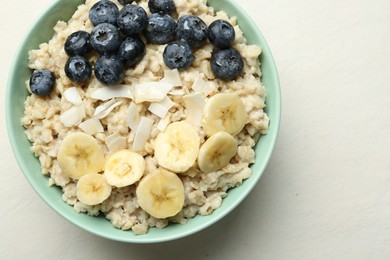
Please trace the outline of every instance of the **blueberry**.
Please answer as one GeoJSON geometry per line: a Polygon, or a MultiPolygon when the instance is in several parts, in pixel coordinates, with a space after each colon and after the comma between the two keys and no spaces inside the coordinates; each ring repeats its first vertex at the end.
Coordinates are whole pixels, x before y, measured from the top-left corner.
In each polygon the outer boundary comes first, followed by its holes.
{"type": "Polygon", "coordinates": [[[31,92],[36,95],[41,96],[46,96],[50,95],[50,94],[54,88],[55,81],[55,77],[50,71],[46,70],[35,70],[30,78],[29,85],[31,92]]]}
{"type": "Polygon", "coordinates": [[[123,33],[128,36],[135,35],[141,33],[145,28],[147,24],[147,14],[145,10],[141,7],[136,5],[127,5],[123,8],[122,8],[117,19],[117,22],[118,26],[123,33]]]}
{"type": "Polygon", "coordinates": [[[148,4],[149,10],[150,8],[151,13],[159,13],[171,15],[175,10],[176,9],[175,4],[173,0],[149,0],[148,4]]]}
{"type": "Polygon", "coordinates": [[[119,13],[119,10],[117,6],[112,2],[108,0],[101,0],[92,6],[89,12],[89,18],[94,26],[95,26],[102,23],[109,23],[115,25],[116,25],[117,18],[119,13]]]}
{"type": "Polygon", "coordinates": [[[212,55],[211,60],[211,69],[214,75],[218,78],[225,81],[230,81],[234,79],[241,74],[244,66],[243,60],[239,52],[234,48],[230,48],[226,49],[222,49],[217,51],[212,55]]]}
{"type": "Polygon", "coordinates": [[[117,56],[109,55],[102,55],[97,60],[94,68],[94,72],[96,77],[99,81],[105,85],[110,86],[116,85],[122,82],[124,78],[124,74],[125,70],[122,62],[117,56]]]}
{"type": "Polygon", "coordinates": [[[73,33],[67,38],[67,39],[65,43],[64,48],[65,51],[68,56],[73,56],[78,55],[83,56],[89,53],[92,49],[90,43],[90,35],[88,32],[84,31],[77,31],[73,33]]]}
{"type": "Polygon", "coordinates": [[[235,38],[235,32],[233,26],[228,22],[224,20],[218,19],[210,24],[208,30],[209,35],[208,36],[209,40],[212,44],[218,48],[229,48],[232,44],[235,38]]]}
{"type": "Polygon", "coordinates": [[[113,25],[108,23],[103,23],[98,25],[92,30],[91,35],[90,42],[94,50],[101,54],[108,53],[113,53],[117,51],[121,43],[120,33],[118,29],[113,25]]]}
{"type": "Polygon", "coordinates": [[[192,52],[191,48],[187,42],[183,40],[179,41],[173,42],[167,45],[164,51],[163,56],[164,63],[171,69],[186,69],[190,67],[195,58],[192,52]]]}
{"type": "Polygon", "coordinates": [[[186,40],[191,47],[192,48],[198,48],[206,42],[208,37],[208,33],[207,26],[203,20],[196,16],[192,15],[187,15],[180,17],[177,23],[177,27],[176,32],[178,38],[186,40]]]}
{"type": "Polygon", "coordinates": [[[134,66],[140,62],[144,56],[145,54],[145,45],[143,41],[140,38],[136,37],[127,37],[122,43],[120,47],[118,52],[118,56],[126,67],[130,67],[134,66]]]}
{"type": "Polygon", "coordinates": [[[65,65],[65,73],[70,80],[75,83],[81,83],[86,82],[91,78],[92,70],[91,64],[87,61],[84,57],[76,55],[77,56],[70,57],[65,65]]]}
{"type": "Polygon", "coordinates": [[[166,14],[165,15],[157,13],[155,13],[148,17],[148,23],[145,31],[145,35],[148,41],[154,44],[165,44],[171,41],[175,38],[176,23],[172,17],[166,14]]]}
{"type": "Polygon", "coordinates": [[[133,0],[118,0],[119,3],[123,5],[130,4],[135,1],[133,0]]]}

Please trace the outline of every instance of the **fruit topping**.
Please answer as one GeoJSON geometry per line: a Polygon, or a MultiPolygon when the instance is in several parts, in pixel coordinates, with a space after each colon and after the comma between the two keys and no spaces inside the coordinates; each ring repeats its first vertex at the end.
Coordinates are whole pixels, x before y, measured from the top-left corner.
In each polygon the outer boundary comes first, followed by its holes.
{"type": "Polygon", "coordinates": [[[118,56],[124,64],[126,68],[135,66],[137,64],[141,61],[145,54],[145,45],[143,41],[138,37],[127,37],[122,43],[119,48],[118,55],[118,56]]]}
{"type": "Polygon", "coordinates": [[[220,93],[215,95],[208,99],[204,108],[204,114],[202,123],[205,133],[209,136],[215,133],[220,131],[224,131],[232,135],[236,135],[240,132],[248,121],[248,115],[245,109],[245,107],[242,101],[238,95],[233,93],[220,93]]]}
{"type": "Polygon", "coordinates": [[[183,40],[170,43],[166,46],[163,54],[163,58],[165,65],[171,69],[177,69],[182,70],[186,69],[190,67],[195,58],[195,56],[194,56],[191,48],[186,41],[183,40]]]}
{"type": "Polygon", "coordinates": [[[136,190],[137,200],[140,207],[150,215],[156,218],[167,218],[176,215],[183,208],[185,199],[184,186],[179,177],[174,173],[161,169],[157,169],[157,170],[149,174],[142,179],[141,180],[136,190]]]}
{"type": "Polygon", "coordinates": [[[166,14],[154,13],[148,18],[148,21],[145,32],[145,36],[150,43],[157,44],[164,44],[168,43],[174,39],[175,37],[176,23],[172,17],[166,14]]]}
{"type": "Polygon", "coordinates": [[[112,188],[107,182],[104,176],[100,174],[96,173],[90,173],[81,177],[78,181],[76,187],[76,195],[79,201],[87,205],[93,206],[101,203],[107,199],[111,193],[112,188]]]}
{"type": "Polygon", "coordinates": [[[216,171],[221,169],[228,164],[237,152],[237,142],[232,135],[222,131],[216,133],[211,136],[205,141],[200,148],[198,158],[198,165],[201,171],[207,173],[216,171]]]}
{"type": "Polygon", "coordinates": [[[92,49],[91,45],[90,44],[90,35],[88,32],[84,31],[77,31],[73,33],[67,38],[67,39],[65,43],[64,49],[67,55],[70,56],[80,55],[81,56],[87,55],[92,49]]]}
{"type": "Polygon", "coordinates": [[[83,83],[88,81],[91,77],[92,71],[92,67],[90,63],[83,57],[78,55],[76,56],[70,57],[65,65],[65,73],[70,80],[75,83],[83,83]]]}
{"type": "Polygon", "coordinates": [[[118,0],[119,3],[123,5],[130,4],[135,1],[133,0],[118,0]]]}
{"type": "Polygon", "coordinates": [[[158,13],[171,15],[175,10],[176,9],[175,4],[173,0],[149,0],[148,5],[149,8],[151,13],[158,13]]]}
{"type": "Polygon", "coordinates": [[[31,92],[36,95],[41,96],[46,96],[50,95],[50,94],[54,88],[55,82],[55,77],[50,71],[46,70],[35,70],[31,76],[29,82],[29,87],[31,92]]]}
{"type": "Polygon", "coordinates": [[[60,146],[57,157],[58,162],[63,174],[71,178],[75,179],[79,179],[80,177],[89,173],[97,173],[103,170],[105,161],[104,153],[101,147],[94,137],[84,133],[79,132],[69,134],[65,137],[60,146]]]}
{"type": "Polygon", "coordinates": [[[197,157],[199,149],[200,139],[196,129],[190,124],[181,120],[180,122],[175,122],[169,125],[165,130],[157,136],[155,144],[155,157],[159,165],[167,169],[177,173],[183,173],[193,166],[197,157]]]}
{"type": "Polygon", "coordinates": [[[101,54],[109,53],[113,53],[117,52],[118,49],[121,44],[120,33],[118,29],[114,25],[107,23],[103,23],[98,25],[92,30],[91,35],[90,42],[92,46],[95,51],[101,54]]]}
{"type": "Polygon", "coordinates": [[[230,47],[234,41],[235,37],[235,32],[233,26],[228,22],[224,20],[220,19],[218,19],[210,24],[208,30],[209,35],[208,36],[210,42],[215,46],[222,49],[230,47]]]}
{"type": "Polygon", "coordinates": [[[178,39],[183,39],[187,41],[191,48],[198,48],[205,44],[207,40],[208,36],[208,31],[206,23],[202,19],[197,16],[191,15],[187,15],[180,17],[177,23],[177,27],[176,32],[178,39]]]}
{"type": "Polygon", "coordinates": [[[142,155],[139,154],[126,149],[123,149],[116,152],[109,156],[105,163],[105,167],[104,174],[108,183],[113,186],[119,187],[123,187],[131,185],[140,180],[144,173],[145,169],[145,160],[142,155]]]}
{"type": "Polygon", "coordinates": [[[238,51],[234,48],[224,49],[218,50],[214,52],[211,58],[211,68],[214,75],[218,78],[224,81],[229,81],[233,80],[240,75],[243,69],[244,65],[243,59],[238,51]]]}
{"type": "Polygon", "coordinates": [[[123,64],[120,59],[116,56],[110,55],[103,55],[97,59],[94,69],[94,71],[95,75],[98,80],[105,85],[110,86],[116,85],[122,82],[124,78],[124,74],[125,70],[123,64]]]}
{"type": "Polygon", "coordinates": [[[123,33],[128,36],[139,34],[144,30],[147,24],[147,14],[145,10],[141,7],[136,5],[127,5],[121,9],[118,16],[117,21],[118,26],[123,33]]]}
{"type": "Polygon", "coordinates": [[[89,12],[89,18],[93,25],[95,26],[102,23],[109,23],[115,25],[116,25],[117,19],[119,12],[119,10],[117,6],[112,2],[108,0],[101,0],[92,6],[89,12]]]}

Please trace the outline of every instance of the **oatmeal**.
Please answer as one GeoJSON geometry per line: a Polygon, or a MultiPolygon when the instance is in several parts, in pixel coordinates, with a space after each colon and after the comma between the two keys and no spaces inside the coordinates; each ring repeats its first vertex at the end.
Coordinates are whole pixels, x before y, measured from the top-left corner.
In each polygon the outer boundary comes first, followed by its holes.
{"type": "MultiPolygon", "coordinates": [[[[22,121],[27,137],[32,143],[32,151],[39,159],[43,173],[49,177],[49,184],[60,187],[63,193],[62,198],[78,212],[94,216],[103,213],[114,226],[123,230],[131,230],[136,234],[145,234],[150,227],[162,228],[171,223],[183,224],[196,215],[209,215],[223,203],[223,198],[228,196],[228,189],[238,186],[253,173],[249,165],[255,162],[254,146],[260,135],[267,133],[269,120],[265,112],[265,90],[260,80],[261,74],[258,58],[262,48],[247,43],[235,17],[229,17],[222,11],[216,12],[203,0],[175,0],[176,10],[175,19],[188,15],[194,15],[202,19],[208,26],[217,19],[227,20],[234,27],[235,37],[232,45],[242,56],[243,70],[234,80],[226,81],[216,78],[210,63],[215,47],[209,42],[194,50],[194,60],[189,68],[176,70],[168,67],[163,59],[165,44],[146,44],[145,54],[138,64],[125,70],[123,81],[118,86],[107,87],[92,74],[89,82],[76,84],[69,79],[64,70],[68,57],[64,49],[65,40],[76,31],[82,30],[90,33],[94,27],[88,16],[89,10],[98,0],[87,0],[77,10],[68,22],[60,21],[54,26],[55,34],[48,43],[42,43],[37,50],[31,50],[29,54],[29,68],[36,70],[48,70],[56,76],[55,87],[48,97],[29,95],[25,102],[25,114],[22,121]],[[75,144],[76,140],[83,144],[89,142],[102,151],[94,155],[96,159],[93,170],[87,165],[84,173],[78,172],[82,167],[64,159],[63,151],[66,143],[75,144]],[[172,190],[172,211],[156,212],[148,207],[149,194],[144,191],[151,189],[157,179],[175,184],[172,190]],[[102,200],[92,201],[85,193],[81,194],[81,187],[88,179],[110,182],[104,188],[102,200]],[[136,167],[138,172],[125,181],[111,173],[127,172],[136,167]],[[110,171],[110,180],[100,177],[108,175],[110,171]],[[113,162],[119,163],[111,167],[113,162]]],[[[136,3],[150,15],[147,1],[141,0],[136,3]]],[[[95,53],[87,56],[88,62],[94,65],[99,56],[95,53]]],[[[123,8],[117,1],[113,1],[119,8],[123,8]]]]}

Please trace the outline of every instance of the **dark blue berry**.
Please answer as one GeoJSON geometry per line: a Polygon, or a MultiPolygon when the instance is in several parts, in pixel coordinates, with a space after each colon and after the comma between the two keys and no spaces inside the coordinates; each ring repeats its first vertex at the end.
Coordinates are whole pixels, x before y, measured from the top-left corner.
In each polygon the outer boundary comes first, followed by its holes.
{"type": "Polygon", "coordinates": [[[130,4],[135,1],[133,0],[118,0],[119,3],[123,5],[130,4]]]}
{"type": "Polygon", "coordinates": [[[187,41],[191,48],[197,48],[201,46],[206,42],[208,37],[208,33],[207,26],[203,20],[196,16],[192,15],[186,15],[178,19],[177,26],[176,32],[178,39],[183,39],[187,41]]]}
{"type": "Polygon", "coordinates": [[[89,12],[89,18],[94,26],[95,26],[102,23],[109,23],[115,25],[116,25],[117,18],[119,13],[119,10],[117,6],[112,2],[108,0],[101,0],[92,6],[89,12]]]}
{"type": "Polygon", "coordinates": [[[165,15],[157,13],[155,13],[148,17],[148,23],[146,27],[145,34],[146,37],[149,42],[155,44],[165,44],[171,41],[175,38],[176,23],[172,17],[166,14],[165,15]]]}
{"type": "Polygon", "coordinates": [[[144,56],[145,54],[145,45],[143,41],[140,38],[136,37],[127,37],[122,43],[120,47],[118,52],[118,56],[126,67],[130,67],[134,66],[140,62],[144,56]]]}
{"type": "Polygon", "coordinates": [[[94,72],[96,77],[101,83],[105,85],[110,86],[116,85],[122,82],[124,78],[124,74],[125,70],[122,61],[116,56],[106,55],[102,55],[97,60],[94,68],[94,72]]]}
{"type": "Polygon", "coordinates": [[[171,15],[175,10],[176,9],[175,4],[173,0],[149,0],[148,4],[149,10],[150,8],[151,13],[159,13],[171,15]]]}
{"type": "Polygon", "coordinates": [[[32,93],[39,96],[46,96],[50,95],[50,94],[54,88],[55,82],[55,77],[50,71],[46,70],[36,70],[36,72],[35,70],[30,78],[29,85],[29,86],[32,93]]]}
{"type": "Polygon", "coordinates": [[[92,49],[90,43],[90,35],[88,32],[84,31],[77,31],[73,33],[67,38],[67,39],[65,43],[64,48],[65,51],[68,56],[73,56],[78,55],[83,56],[89,53],[92,49]]]}
{"type": "Polygon", "coordinates": [[[70,80],[75,83],[81,83],[86,82],[91,78],[92,70],[91,64],[87,61],[84,57],[76,55],[77,56],[70,57],[65,65],[65,73],[70,80]]]}
{"type": "Polygon", "coordinates": [[[212,55],[211,60],[211,68],[214,75],[218,78],[225,81],[230,81],[234,79],[241,74],[244,66],[243,60],[240,54],[236,49],[232,48],[222,49],[217,51],[212,55]]]}
{"type": "Polygon", "coordinates": [[[218,48],[222,48],[222,49],[230,47],[234,41],[235,37],[235,32],[233,26],[228,22],[224,20],[218,19],[210,24],[208,30],[209,35],[208,36],[209,40],[212,44],[218,48]]]}
{"type": "Polygon", "coordinates": [[[108,53],[115,53],[118,49],[121,43],[120,33],[118,29],[113,25],[108,23],[103,23],[98,25],[93,29],[91,33],[90,42],[94,50],[101,54],[108,53]]]}
{"type": "Polygon", "coordinates": [[[118,26],[123,33],[128,36],[135,35],[141,33],[145,28],[147,24],[147,14],[145,10],[141,7],[136,5],[127,5],[123,8],[122,8],[117,19],[117,22],[118,26]]]}
{"type": "Polygon", "coordinates": [[[178,70],[186,69],[190,67],[195,58],[192,52],[191,48],[187,42],[183,40],[179,41],[173,42],[167,45],[164,51],[163,56],[164,63],[171,69],[180,69],[178,70]]]}

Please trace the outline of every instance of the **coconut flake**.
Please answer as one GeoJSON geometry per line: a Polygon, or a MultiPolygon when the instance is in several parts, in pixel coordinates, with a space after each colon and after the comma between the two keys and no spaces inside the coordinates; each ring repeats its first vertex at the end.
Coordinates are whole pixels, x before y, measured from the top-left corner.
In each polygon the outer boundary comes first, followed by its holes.
{"type": "Polygon", "coordinates": [[[91,94],[91,98],[94,99],[105,101],[114,98],[121,97],[126,98],[133,99],[133,95],[130,86],[124,85],[117,85],[119,86],[111,87],[104,87],[98,88],[93,92],[91,94]]]}
{"type": "Polygon", "coordinates": [[[146,117],[141,117],[141,119],[138,127],[136,132],[132,148],[135,151],[143,151],[146,143],[151,133],[153,124],[155,122],[151,119],[146,117]]]}
{"type": "Polygon", "coordinates": [[[99,106],[95,109],[94,116],[96,116],[102,113],[112,105],[114,104],[116,100],[114,98],[106,102],[99,106]]]}
{"type": "Polygon", "coordinates": [[[100,133],[104,131],[103,127],[100,121],[96,118],[91,118],[83,122],[78,125],[80,129],[81,129],[86,133],[92,135],[97,134],[95,133],[100,133]]]}
{"type": "Polygon", "coordinates": [[[101,119],[105,117],[116,107],[122,104],[123,102],[124,101],[119,101],[115,102],[115,99],[113,99],[97,107],[95,111],[94,116],[95,117],[99,119],[101,119]]]}
{"type": "Polygon", "coordinates": [[[151,102],[158,102],[162,101],[167,94],[173,87],[173,85],[169,83],[165,82],[145,82],[147,83],[143,83],[133,86],[134,101],[138,104],[146,101],[151,102]]]}
{"type": "Polygon", "coordinates": [[[76,87],[71,87],[67,89],[63,92],[63,95],[67,101],[75,105],[80,105],[82,102],[82,100],[80,95],[76,87]]]}
{"type": "Polygon", "coordinates": [[[159,103],[153,103],[149,106],[148,110],[157,116],[161,118],[164,118],[168,111],[168,109],[166,107],[159,103]]]}
{"type": "Polygon", "coordinates": [[[105,142],[110,152],[114,152],[119,150],[122,149],[126,149],[127,147],[127,141],[126,137],[121,136],[117,131],[116,133],[112,134],[106,138],[105,142]]]}
{"type": "Polygon", "coordinates": [[[176,69],[172,70],[165,70],[164,73],[164,78],[160,81],[165,82],[172,84],[174,86],[182,86],[182,83],[180,75],[178,70],[176,69]]]}
{"type": "Polygon", "coordinates": [[[200,127],[202,120],[203,112],[203,108],[205,104],[205,100],[202,95],[201,93],[195,93],[184,96],[183,99],[186,109],[186,116],[187,114],[186,121],[188,122],[196,127],[200,127]]]}
{"type": "Polygon", "coordinates": [[[153,103],[149,106],[148,110],[154,114],[161,118],[164,118],[171,107],[173,107],[175,104],[170,98],[166,96],[161,102],[157,103],[153,103]]]}
{"type": "Polygon", "coordinates": [[[165,106],[168,110],[173,107],[176,103],[171,100],[167,95],[160,103],[161,105],[165,106]]]}
{"type": "Polygon", "coordinates": [[[60,117],[60,121],[65,125],[63,126],[69,127],[77,125],[81,122],[86,115],[85,114],[85,109],[84,104],[77,106],[73,106],[68,110],[62,113],[60,117]]]}
{"type": "Polygon", "coordinates": [[[194,82],[192,86],[192,89],[196,92],[198,92],[204,94],[206,96],[211,92],[211,88],[210,87],[203,79],[200,75],[199,75],[194,82]]]}
{"type": "Polygon", "coordinates": [[[185,92],[183,88],[176,88],[172,89],[169,93],[171,95],[177,96],[181,96],[185,95],[185,92]]]}
{"type": "Polygon", "coordinates": [[[140,122],[141,118],[139,108],[134,102],[131,102],[131,103],[127,112],[126,117],[126,123],[127,125],[132,131],[136,131],[140,122]]]}
{"type": "Polygon", "coordinates": [[[170,121],[170,118],[172,114],[171,113],[167,113],[167,114],[164,118],[160,120],[157,126],[157,129],[162,132],[165,130],[168,125],[170,121]]]}

